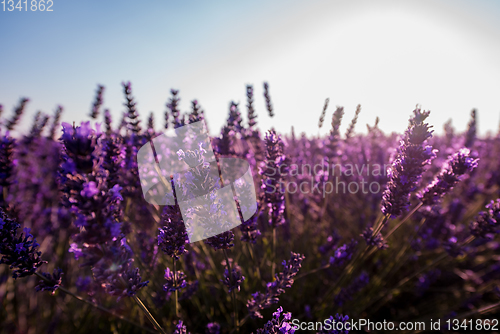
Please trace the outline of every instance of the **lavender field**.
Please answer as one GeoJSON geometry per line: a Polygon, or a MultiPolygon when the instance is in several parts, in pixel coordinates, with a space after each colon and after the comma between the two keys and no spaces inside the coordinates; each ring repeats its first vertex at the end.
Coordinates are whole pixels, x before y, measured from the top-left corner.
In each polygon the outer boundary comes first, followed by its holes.
{"type": "MultiPolygon", "coordinates": [[[[426,327],[397,331],[407,333],[430,332],[430,323],[440,320],[440,332],[460,333],[499,330],[500,288],[500,135],[476,137],[476,113],[473,109],[466,133],[457,133],[450,122],[444,125],[444,135],[432,133],[439,124],[427,124],[429,112],[420,108],[400,112],[408,114],[408,127],[397,134],[384,133],[376,124],[357,124],[357,116],[365,111],[332,107],[326,99],[323,110],[307,111],[319,119],[319,128],[330,128],[330,135],[313,137],[298,133],[278,133],[273,129],[258,129],[258,120],[285,111],[273,109],[272,87],[264,83],[264,105],[254,103],[254,87],[246,86],[247,103],[229,103],[227,122],[211,141],[217,157],[238,157],[250,163],[257,196],[257,212],[238,227],[199,242],[190,243],[179,206],[150,205],[144,198],[138,171],[137,150],[165,131],[198,121],[210,121],[210,112],[202,110],[202,101],[192,100],[190,110],[179,110],[180,92],[171,89],[163,119],[150,118],[141,123],[130,83],[123,83],[124,107],[123,119],[112,122],[110,111],[103,108],[105,88],[99,85],[87,123],[70,124],[59,121],[64,108],[58,107],[53,115],[37,114],[28,133],[12,138],[12,132],[21,121],[28,99],[22,99],[11,111],[2,106],[0,157],[1,214],[0,225],[0,325],[0,333],[303,333],[390,332],[390,328],[330,328],[324,324],[343,324],[363,318],[374,322],[392,322],[396,332],[401,322],[424,322],[426,327]],[[338,130],[343,123],[349,124],[347,132],[338,130]]],[[[192,167],[188,160],[200,156],[198,151],[187,151],[178,156],[198,172],[188,186],[213,192],[215,186],[207,176],[210,168],[201,158],[192,167]]],[[[223,216],[226,212],[222,206],[215,214],[223,216]]]]}

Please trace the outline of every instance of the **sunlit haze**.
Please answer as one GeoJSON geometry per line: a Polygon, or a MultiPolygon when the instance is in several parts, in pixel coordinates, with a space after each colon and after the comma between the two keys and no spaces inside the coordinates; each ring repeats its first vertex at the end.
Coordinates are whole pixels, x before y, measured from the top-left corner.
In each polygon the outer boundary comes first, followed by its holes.
{"type": "Polygon", "coordinates": [[[450,117],[458,132],[465,130],[471,109],[477,108],[480,135],[498,129],[500,108],[500,3],[493,1],[313,1],[256,1],[252,2],[214,1],[208,2],[138,1],[54,1],[54,12],[0,12],[0,103],[4,105],[4,117],[8,117],[21,96],[31,98],[22,124],[26,130],[36,110],[51,114],[58,103],[65,107],[64,121],[86,121],[97,84],[105,85],[104,106],[112,111],[116,125],[124,111],[121,81],[130,81],[143,121],[154,110],[158,130],[162,127],[170,88],[180,89],[181,109],[187,112],[191,100],[197,99],[205,111],[211,131],[218,130],[227,117],[229,101],[240,102],[240,110],[246,115],[245,84],[254,84],[258,125],[263,131],[273,127],[287,134],[293,125],[297,133],[318,134],[318,121],[325,98],[331,99],[322,133],[329,131],[331,116],[336,106],[345,106],[343,130],[352,118],[357,104],[363,106],[356,131],[362,131],[379,116],[381,130],[402,132],[415,105],[431,111],[430,122],[438,133],[450,117]],[[262,94],[264,81],[268,82],[276,117],[271,119],[267,114],[262,94]]]}

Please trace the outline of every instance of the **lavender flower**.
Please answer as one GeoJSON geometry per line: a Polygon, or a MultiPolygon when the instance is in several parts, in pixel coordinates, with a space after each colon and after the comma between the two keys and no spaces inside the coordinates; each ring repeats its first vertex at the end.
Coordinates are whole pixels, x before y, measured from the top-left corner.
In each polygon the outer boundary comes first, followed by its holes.
{"type": "Polygon", "coordinates": [[[305,257],[303,255],[291,252],[291,259],[288,261],[283,261],[284,270],[280,273],[275,274],[275,280],[267,284],[265,293],[257,292],[253,294],[251,299],[247,303],[247,307],[252,317],[257,318],[262,318],[260,311],[279,301],[279,295],[285,292],[284,288],[290,288],[293,284],[294,280],[293,279],[297,274],[305,257]]]}
{"type": "Polygon", "coordinates": [[[204,112],[201,108],[197,100],[192,100],[191,103],[191,112],[189,115],[189,122],[192,123],[204,120],[204,112]]]}
{"type": "Polygon", "coordinates": [[[105,127],[106,131],[106,135],[111,135],[112,131],[112,118],[109,109],[105,109],[104,111],[105,127]]]}
{"type": "Polygon", "coordinates": [[[332,117],[332,128],[330,132],[329,140],[328,145],[333,156],[337,156],[339,154],[338,149],[340,138],[340,132],[339,130],[344,113],[344,108],[342,107],[337,107],[332,117]]]}
{"type": "Polygon", "coordinates": [[[158,245],[167,255],[172,257],[177,261],[181,255],[188,251],[184,248],[188,242],[188,238],[184,223],[178,206],[173,207],[169,206],[166,206],[161,217],[161,222],[166,226],[159,228],[158,245]]]}
{"type": "Polygon", "coordinates": [[[138,267],[133,269],[132,264],[133,260],[131,257],[132,253],[130,247],[126,244],[126,240],[124,238],[119,242],[115,242],[108,247],[103,257],[93,266],[92,271],[95,281],[100,283],[107,293],[118,297],[118,300],[126,296],[134,296],[138,290],[148,285],[149,281],[142,282],[138,267]]]}
{"type": "Polygon", "coordinates": [[[383,237],[381,233],[377,233],[374,237],[373,232],[374,231],[372,227],[369,228],[366,228],[361,235],[365,240],[368,246],[375,246],[379,249],[381,250],[389,248],[383,237]]]}
{"type": "Polygon", "coordinates": [[[103,103],[103,94],[105,87],[99,84],[97,88],[95,100],[92,106],[90,114],[90,118],[97,119],[99,115],[100,109],[103,103]]]}
{"type": "Polygon", "coordinates": [[[24,112],[26,105],[29,101],[29,99],[25,98],[21,98],[19,102],[19,104],[14,110],[14,114],[11,119],[7,122],[6,126],[7,130],[12,131],[18,122],[19,122],[20,118],[24,112]]]}
{"type": "Polygon", "coordinates": [[[221,328],[220,324],[213,322],[207,324],[205,334],[220,334],[220,330],[221,328]]]}
{"type": "Polygon", "coordinates": [[[341,246],[334,249],[334,255],[330,257],[329,261],[330,265],[338,267],[340,267],[347,263],[352,257],[353,254],[355,250],[356,244],[357,246],[357,241],[353,240],[348,244],[345,244],[341,246]]]}
{"type": "Polygon", "coordinates": [[[204,241],[206,244],[214,248],[214,250],[223,249],[228,249],[234,246],[234,233],[231,231],[225,231],[225,232],[209,238],[204,241]]]}
{"type": "Polygon", "coordinates": [[[8,131],[5,135],[0,138],[0,186],[5,187],[9,187],[12,183],[12,177],[14,166],[15,166],[13,152],[14,154],[15,140],[10,136],[8,131]]]}
{"type": "Polygon", "coordinates": [[[61,139],[64,145],[66,156],[67,165],[73,165],[76,172],[83,174],[90,173],[94,167],[94,163],[97,163],[98,156],[96,151],[95,153],[97,141],[100,135],[99,129],[95,132],[90,126],[90,122],[82,122],[81,126],[78,127],[62,122],[63,132],[61,139]]]}
{"type": "Polygon", "coordinates": [[[63,274],[62,269],[58,268],[54,269],[53,274],[46,273],[44,272],[40,274],[46,278],[46,280],[40,280],[38,285],[35,288],[37,292],[40,291],[51,291],[53,295],[57,289],[58,289],[62,282],[62,278],[63,274]]]}
{"type": "Polygon", "coordinates": [[[185,325],[184,325],[182,320],[179,320],[175,327],[176,328],[173,334],[189,334],[185,325]]]}
{"type": "Polygon", "coordinates": [[[270,117],[274,117],[273,109],[270,96],[269,93],[269,86],[267,82],[264,82],[263,86],[264,88],[264,95],[266,106],[266,110],[267,108],[270,117]]]}
{"type": "Polygon", "coordinates": [[[401,141],[397,156],[392,165],[390,173],[390,180],[384,193],[382,203],[382,211],[385,215],[390,214],[393,218],[402,214],[402,212],[408,208],[410,195],[416,188],[421,178],[424,166],[430,163],[432,159],[436,156],[434,151],[431,146],[425,146],[424,142],[433,135],[428,123],[424,123],[430,112],[423,112],[418,108],[413,111],[414,115],[409,122],[409,126],[405,133],[404,137],[401,141]]]}
{"type": "Polygon", "coordinates": [[[181,271],[176,271],[175,273],[168,268],[165,271],[165,275],[164,277],[166,281],[166,282],[163,286],[163,290],[167,292],[174,292],[184,288],[188,285],[187,284],[186,279],[185,281],[186,275],[181,271]]]}
{"type": "Polygon", "coordinates": [[[324,103],[324,106],[318,123],[318,127],[321,128],[323,125],[326,114],[327,106],[328,108],[329,98],[327,98],[324,103]]]}
{"type": "Polygon", "coordinates": [[[266,152],[266,164],[261,170],[261,174],[263,176],[261,188],[264,192],[264,201],[267,205],[269,214],[269,224],[275,227],[285,223],[284,213],[285,207],[285,202],[284,193],[280,190],[282,176],[279,174],[285,172],[284,164],[285,160],[284,149],[284,145],[279,134],[278,136],[274,130],[272,130],[267,133],[265,138],[266,152]]]}
{"type": "Polygon", "coordinates": [[[131,82],[122,82],[122,84],[126,100],[124,104],[127,109],[127,119],[128,129],[132,131],[134,134],[138,134],[141,130],[139,123],[141,122],[138,117],[139,117],[136,107],[136,103],[132,95],[131,86],[131,82]]]}
{"type": "Polygon", "coordinates": [[[257,116],[254,109],[253,102],[254,102],[253,97],[253,87],[252,85],[248,85],[246,86],[247,104],[247,112],[248,124],[249,130],[253,130],[256,124],[257,124],[256,120],[257,116]]]}
{"type": "MultiPolygon", "coordinates": [[[[230,293],[234,290],[240,291],[240,287],[245,278],[242,274],[242,272],[241,267],[237,265],[238,264],[231,260],[230,258],[231,275],[226,267],[223,278],[221,281],[228,289],[230,293]]],[[[223,261],[223,265],[226,265],[226,261],[223,261]]]]}
{"type": "Polygon", "coordinates": [[[283,308],[280,306],[277,311],[273,313],[273,318],[265,324],[263,328],[257,330],[256,334],[291,334],[295,333],[295,330],[289,321],[291,320],[291,312],[283,313],[283,308]]]}
{"type": "Polygon", "coordinates": [[[171,97],[166,105],[169,111],[165,112],[165,120],[166,122],[165,127],[167,130],[168,126],[168,122],[169,118],[168,114],[170,110],[170,112],[172,116],[172,123],[174,127],[175,128],[179,128],[177,127],[182,126],[182,123],[180,119],[180,111],[178,106],[179,106],[180,99],[178,96],[179,91],[177,90],[171,89],[171,91],[172,97],[171,97]]]}
{"type": "Polygon", "coordinates": [[[55,139],[55,136],[56,130],[59,126],[59,123],[61,115],[63,111],[63,107],[59,105],[56,109],[53,118],[51,128],[50,127],[48,138],[55,139]]]}
{"type": "Polygon", "coordinates": [[[446,193],[452,189],[467,172],[472,172],[477,167],[478,159],[470,158],[470,150],[466,148],[463,148],[453,155],[449,159],[445,164],[441,172],[427,188],[423,192],[418,195],[424,205],[432,205],[437,203],[446,193]]]}
{"type": "Polygon", "coordinates": [[[470,148],[473,146],[475,139],[476,141],[477,125],[477,118],[476,116],[477,112],[474,108],[471,112],[471,118],[468,124],[468,128],[465,137],[464,147],[470,148]]]}
{"type": "Polygon", "coordinates": [[[487,211],[481,211],[475,221],[470,224],[470,230],[472,235],[485,239],[492,240],[495,234],[500,234],[500,198],[495,201],[491,201],[486,207],[487,211]]]}
{"type": "Polygon", "coordinates": [[[0,260],[0,264],[6,264],[10,266],[10,269],[14,269],[12,277],[16,279],[19,277],[23,277],[33,275],[36,271],[45,261],[41,261],[41,253],[38,249],[39,245],[36,241],[28,228],[24,228],[23,232],[17,237],[17,230],[20,226],[16,221],[8,217],[4,211],[0,207],[0,252],[3,256],[0,260]]]}
{"type": "Polygon", "coordinates": [[[359,114],[360,114],[361,110],[361,105],[357,105],[355,113],[355,115],[352,120],[347,130],[345,136],[347,142],[351,137],[352,137],[354,132],[354,128],[357,122],[359,114]]]}

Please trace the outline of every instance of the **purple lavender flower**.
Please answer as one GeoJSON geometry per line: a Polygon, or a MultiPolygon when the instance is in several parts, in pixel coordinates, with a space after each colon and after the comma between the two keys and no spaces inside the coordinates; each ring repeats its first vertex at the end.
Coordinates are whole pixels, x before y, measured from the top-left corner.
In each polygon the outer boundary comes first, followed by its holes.
{"type": "MultiPolygon", "coordinates": [[[[236,263],[230,259],[231,274],[229,274],[229,272],[227,268],[225,270],[223,279],[221,280],[226,287],[228,287],[230,293],[234,290],[240,291],[240,287],[245,278],[242,274],[242,271],[240,266],[236,263]]],[[[223,265],[226,265],[226,261],[223,261],[223,265]]]]}
{"type": "Polygon", "coordinates": [[[220,334],[220,330],[221,328],[220,324],[216,323],[217,322],[211,322],[213,323],[208,323],[206,327],[205,334],[220,334]]]}
{"type": "Polygon", "coordinates": [[[104,112],[104,120],[106,132],[106,135],[110,136],[113,130],[112,127],[112,118],[109,109],[105,109],[104,112]]]}
{"type": "Polygon", "coordinates": [[[0,260],[0,264],[6,264],[10,266],[10,269],[14,269],[12,276],[14,278],[23,277],[33,275],[40,266],[46,262],[41,260],[41,253],[38,249],[39,245],[36,241],[28,228],[24,228],[23,232],[17,237],[17,231],[20,226],[16,221],[8,217],[0,207],[0,252],[3,256],[0,260]]]}
{"type": "Polygon", "coordinates": [[[256,124],[257,124],[256,120],[257,116],[254,109],[253,102],[254,102],[253,97],[253,87],[252,85],[248,85],[246,86],[247,104],[247,110],[248,126],[249,130],[253,130],[256,124]]]}
{"type": "Polygon", "coordinates": [[[184,248],[188,242],[188,237],[184,223],[178,206],[165,206],[160,222],[165,226],[159,228],[158,245],[167,255],[172,257],[177,261],[181,255],[186,253],[188,251],[184,248]]]}
{"type": "Polygon", "coordinates": [[[500,198],[495,201],[491,201],[486,207],[487,211],[481,211],[475,221],[470,224],[470,230],[472,235],[485,239],[492,240],[495,234],[500,234],[500,198]]]}
{"type": "Polygon", "coordinates": [[[216,250],[221,249],[228,249],[233,247],[234,245],[234,233],[231,231],[226,231],[222,233],[209,238],[204,241],[206,244],[212,247],[216,250]]]}
{"type": "Polygon", "coordinates": [[[91,118],[96,119],[98,118],[100,111],[100,107],[102,106],[103,102],[103,94],[105,87],[101,85],[98,85],[96,93],[95,101],[94,102],[91,109],[90,116],[91,118]]]}
{"type": "Polygon", "coordinates": [[[373,233],[373,229],[374,228],[370,227],[365,229],[361,235],[365,240],[368,246],[375,246],[379,249],[381,250],[389,248],[383,237],[381,233],[376,234],[374,237],[373,233]]]}
{"type": "Polygon", "coordinates": [[[291,312],[283,313],[283,308],[280,306],[277,311],[273,313],[273,318],[265,324],[263,328],[257,330],[256,334],[291,334],[295,333],[295,330],[289,321],[291,320],[291,312]]]}
{"type": "Polygon", "coordinates": [[[182,320],[179,320],[175,327],[176,328],[173,334],[189,334],[185,325],[184,325],[182,320]]]}
{"type": "Polygon", "coordinates": [[[408,208],[410,195],[416,188],[421,178],[424,166],[430,163],[432,159],[436,156],[434,151],[431,146],[425,146],[424,142],[433,135],[428,123],[424,123],[430,112],[423,112],[418,108],[413,111],[414,115],[410,120],[408,129],[407,129],[399,147],[398,154],[392,165],[390,173],[390,180],[384,193],[382,203],[382,211],[385,215],[390,214],[393,218],[400,215],[408,208]]]}
{"type": "Polygon", "coordinates": [[[267,111],[268,109],[269,116],[272,118],[274,116],[273,109],[269,92],[269,86],[267,82],[264,82],[263,86],[264,88],[264,95],[266,106],[267,111]]]}
{"type": "Polygon", "coordinates": [[[424,205],[432,205],[438,202],[448,191],[452,189],[467,172],[472,172],[477,167],[478,159],[475,159],[470,156],[470,150],[466,148],[462,148],[462,149],[449,158],[449,159],[445,164],[441,172],[434,180],[419,196],[424,205]]]}
{"type": "Polygon", "coordinates": [[[320,116],[320,118],[318,124],[318,128],[321,128],[323,125],[326,114],[326,112],[329,102],[329,98],[326,98],[322,112],[320,116]]]}
{"type": "Polygon", "coordinates": [[[352,240],[349,244],[345,244],[339,247],[336,247],[333,252],[333,256],[330,257],[329,261],[330,265],[337,267],[341,267],[345,264],[351,259],[356,247],[358,241],[352,240]]]}
{"type": "Polygon", "coordinates": [[[38,285],[35,288],[37,292],[40,291],[51,291],[53,295],[57,289],[58,289],[62,282],[62,278],[63,274],[62,269],[58,268],[54,269],[53,274],[43,272],[40,274],[46,278],[46,280],[40,280],[38,285]]]}
{"type": "Polygon", "coordinates": [[[138,117],[139,117],[136,107],[136,103],[132,95],[131,84],[130,82],[122,82],[122,84],[126,100],[126,103],[124,103],[127,109],[127,119],[128,129],[132,131],[134,134],[138,134],[141,130],[139,123],[141,122],[138,117]]]}
{"type": "Polygon", "coordinates": [[[251,299],[247,303],[247,307],[252,317],[257,318],[262,318],[260,311],[279,301],[279,295],[285,292],[284,288],[290,288],[293,284],[294,280],[293,279],[297,274],[305,257],[303,255],[291,252],[291,259],[288,261],[283,261],[284,270],[280,273],[275,274],[275,280],[267,284],[265,293],[257,292],[253,294],[251,299]]]}
{"type": "Polygon", "coordinates": [[[186,279],[185,281],[186,275],[181,271],[176,271],[175,273],[168,268],[165,271],[165,275],[164,277],[166,281],[166,282],[163,286],[163,290],[167,292],[174,292],[181,289],[185,288],[187,285],[186,279]]]}
{"type": "Polygon", "coordinates": [[[201,108],[197,100],[192,100],[191,103],[191,112],[189,115],[189,122],[192,123],[204,120],[204,112],[201,108]]]}
{"type": "Polygon", "coordinates": [[[355,126],[357,122],[359,114],[360,114],[361,110],[361,105],[357,105],[355,113],[355,115],[351,121],[351,122],[347,130],[345,136],[347,142],[353,135],[355,126]]]}
{"type": "Polygon", "coordinates": [[[100,283],[103,288],[111,295],[118,296],[118,300],[126,296],[134,296],[138,290],[148,285],[149,281],[142,282],[138,267],[133,269],[132,264],[133,260],[131,250],[124,238],[120,242],[116,241],[109,247],[107,247],[106,252],[98,262],[93,266],[92,271],[95,281],[100,283]]]}
{"type": "Polygon", "coordinates": [[[15,165],[14,160],[14,153],[15,139],[11,138],[8,131],[5,135],[0,138],[0,186],[5,187],[9,187],[12,183],[12,178],[13,170],[15,165]]]}
{"type": "Polygon", "coordinates": [[[238,103],[231,101],[229,107],[229,116],[227,120],[227,127],[232,130],[236,133],[241,133],[243,129],[242,122],[243,121],[238,107],[238,103]]]}
{"type": "Polygon", "coordinates": [[[279,134],[278,136],[274,130],[272,130],[267,133],[265,138],[266,152],[266,163],[261,169],[261,175],[263,176],[261,188],[264,192],[264,201],[268,206],[269,224],[275,227],[285,223],[284,211],[285,209],[285,200],[283,191],[281,189],[281,184],[282,176],[279,174],[286,172],[284,164],[285,160],[284,149],[284,145],[279,134]]]}
{"type": "Polygon", "coordinates": [[[19,104],[14,110],[14,114],[11,119],[7,122],[6,126],[7,130],[12,131],[18,122],[19,122],[20,118],[24,112],[26,105],[29,101],[29,99],[27,98],[21,98],[19,102],[19,104]]]}
{"type": "Polygon", "coordinates": [[[331,128],[329,139],[328,146],[333,157],[337,156],[339,153],[338,149],[340,138],[340,132],[339,130],[344,113],[344,108],[342,107],[337,107],[337,108],[332,117],[332,130],[331,128]]]}
{"type": "Polygon", "coordinates": [[[169,111],[165,111],[165,119],[166,123],[165,126],[166,130],[168,128],[169,112],[171,113],[173,120],[172,118],[172,123],[175,129],[183,125],[180,119],[180,114],[179,105],[180,99],[178,96],[179,91],[177,90],[171,89],[171,91],[172,97],[171,97],[166,105],[169,111]]]}
{"type": "Polygon", "coordinates": [[[97,163],[98,156],[95,152],[97,140],[100,135],[99,129],[95,132],[90,126],[90,122],[83,122],[80,127],[75,127],[67,123],[62,122],[63,132],[61,139],[64,145],[66,156],[66,161],[71,164],[74,164],[74,167],[78,173],[85,174],[90,173],[94,167],[94,163],[97,163]]]}
{"type": "Polygon", "coordinates": [[[473,146],[475,139],[476,141],[477,123],[477,118],[476,116],[477,112],[474,108],[471,112],[471,118],[468,124],[468,128],[465,137],[464,146],[468,148],[470,148],[473,146]]]}
{"type": "Polygon", "coordinates": [[[54,113],[54,114],[51,127],[50,128],[48,138],[55,139],[55,137],[56,131],[59,126],[59,123],[61,115],[63,111],[63,107],[59,105],[56,109],[54,113]]]}

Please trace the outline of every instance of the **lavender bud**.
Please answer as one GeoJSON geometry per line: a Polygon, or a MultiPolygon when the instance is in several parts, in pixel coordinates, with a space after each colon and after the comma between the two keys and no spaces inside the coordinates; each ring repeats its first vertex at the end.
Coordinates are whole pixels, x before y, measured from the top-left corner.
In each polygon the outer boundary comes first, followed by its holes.
{"type": "Polygon", "coordinates": [[[485,239],[492,240],[495,234],[500,234],[500,198],[495,201],[491,201],[486,207],[487,211],[481,211],[475,221],[470,224],[470,230],[472,235],[485,239]]]}
{"type": "Polygon", "coordinates": [[[428,124],[423,122],[428,116],[430,112],[423,112],[418,108],[413,111],[414,115],[410,120],[409,126],[405,133],[400,145],[397,156],[392,165],[390,173],[390,180],[384,193],[382,203],[382,211],[385,215],[390,214],[393,218],[400,215],[408,208],[410,195],[416,188],[421,178],[424,166],[430,163],[432,159],[436,156],[434,151],[431,146],[427,146],[423,143],[433,135],[428,124]]]}
{"type": "Polygon", "coordinates": [[[54,269],[53,274],[42,272],[41,275],[43,276],[48,280],[40,280],[39,283],[35,288],[37,292],[40,291],[51,291],[53,295],[57,289],[58,289],[62,282],[62,276],[63,274],[62,269],[56,268],[58,269],[54,269]]]}
{"type": "Polygon", "coordinates": [[[424,205],[431,205],[435,204],[449,191],[458,183],[463,175],[468,172],[472,172],[478,165],[478,159],[470,158],[470,150],[466,148],[463,148],[449,158],[445,164],[441,172],[427,188],[423,192],[418,195],[424,205]]]}

